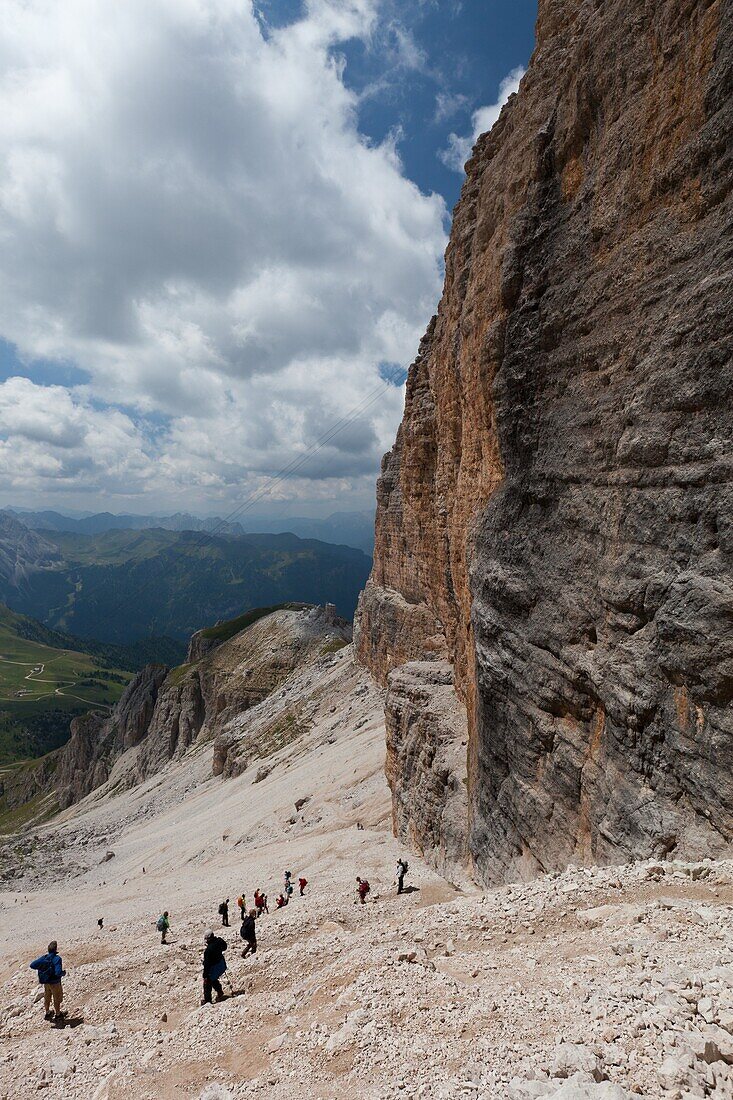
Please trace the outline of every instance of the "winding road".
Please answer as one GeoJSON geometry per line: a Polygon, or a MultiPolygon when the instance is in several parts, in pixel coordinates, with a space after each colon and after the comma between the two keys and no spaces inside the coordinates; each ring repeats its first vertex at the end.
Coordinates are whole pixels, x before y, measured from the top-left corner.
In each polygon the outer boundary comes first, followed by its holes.
{"type": "Polygon", "coordinates": [[[58,656],[47,662],[41,662],[13,661],[4,657],[0,656],[0,663],[16,665],[23,667],[30,667],[30,672],[24,676],[24,680],[36,684],[55,684],[54,690],[35,692],[19,695],[15,692],[8,696],[0,696],[0,700],[19,702],[35,702],[55,695],[80,701],[91,707],[101,707],[108,710],[112,709],[110,705],[85,698],[77,695],[67,690],[62,690],[76,685],[77,680],[62,681],[50,680],[41,678],[47,666],[61,659],[64,654],[58,656]]]}

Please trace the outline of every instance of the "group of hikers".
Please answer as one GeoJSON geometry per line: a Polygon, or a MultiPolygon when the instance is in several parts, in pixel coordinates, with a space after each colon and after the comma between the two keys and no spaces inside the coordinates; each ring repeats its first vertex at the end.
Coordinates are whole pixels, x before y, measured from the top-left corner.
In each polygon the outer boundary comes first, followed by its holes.
{"type": "MultiPolygon", "coordinates": [[[[225,999],[220,980],[228,968],[224,954],[228,947],[227,941],[209,929],[204,933],[203,972],[203,1004],[212,1003],[212,994],[216,994],[217,1002],[225,999]]],[[[269,913],[268,897],[260,887],[253,893],[253,907],[248,909],[244,890],[235,900],[241,919],[240,937],[244,944],[241,954],[243,959],[257,952],[257,942],[255,921],[265,913],[269,913]]],[[[292,871],[284,871],[283,886],[276,900],[276,908],[287,906],[294,892],[292,871]]],[[[157,929],[161,934],[161,943],[166,945],[170,922],[169,912],[165,910],[156,922],[157,929]]],[[[222,927],[230,927],[230,898],[226,897],[217,907],[222,927]]],[[[299,896],[304,896],[308,881],[302,874],[298,879],[299,896]]]]}
{"type": "MultiPolygon", "coordinates": [[[[269,913],[268,896],[259,888],[254,891],[253,898],[254,908],[248,911],[246,905],[246,899],[244,893],[237,898],[236,904],[240,911],[240,919],[244,922],[248,919],[254,919],[261,916],[265,913],[269,913]]],[[[284,885],[276,900],[276,908],[281,908],[287,905],[294,892],[291,872],[287,870],[284,874],[284,885]]],[[[229,927],[229,911],[230,899],[227,898],[219,904],[218,912],[222,922],[222,926],[229,927]]],[[[299,895],[303,898],[309,880],[302,876],[298,878],[299,895]]],[[[166,911],[162,916],[167,919],[168,915],[166,911]]]]}
{"type": "MultiPolygon", "coordinates": [[[[64,1013],[62,1008],[63,994],[62,979],[66,974],[56,941],[50,941],[46,953],[30,963],[30,968],[37,971],[39,983],[43,985],[45,1019],[63,1023],[64,1013]]],[[[203,969],[203,997],[201,1004],[212,1003],[212,994],[216,994],[216,1002],[225,1000],[221,980],[228,967],[223,953],[228,949],[228,942],[211,929],[204,932],[203,969]]],[[[259,887],[253,894],[254,908],[247,909],[244,891],[237,899],[241,922],[240,937],[244,944],[241,954],[243,959],[257,952],[256,919],[269,912],[267,895],[259,887]]],[[[276,908],[287,907],[294,891],[291,871],[285,871],[282,889],[276,901],[276,908]]],[[[161,944],[167,944],[167,935],[170,929],[170,913],[166,909],[156,921],[156,928],[161,934],[161,944]]],[[[398,895],[404,892],[404,878],[408,871],[408,862],[401,858],[397,862],[395,878],[398,895]]],[[[368,879],[356,876],[356,893],[360,903],[365,904],[371,889],[368,879]]],[[[223,927],[229,927],[229,897],[219,904],[218,911],[223,927]]],[[[302,875],[298,880],[299,895],[303,898],[308,882],[302,875]]],[[[98,926],[103,927],[100,919],[98,926]]]]}

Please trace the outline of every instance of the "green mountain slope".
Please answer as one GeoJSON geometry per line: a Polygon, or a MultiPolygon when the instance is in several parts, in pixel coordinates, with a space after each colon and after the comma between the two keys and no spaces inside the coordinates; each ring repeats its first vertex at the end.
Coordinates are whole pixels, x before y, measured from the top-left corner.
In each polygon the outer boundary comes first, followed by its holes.
{"type": "Polygon", "coordinates": [[[300,538],[290,534],[213,537],[194,532],[156,529],[141,531],[109,531],[96,535],[51,531],[37,533],[60,555],[51,567],[28,568],[21,586],[7,579],[0,584],[0,600],[60,631],[122,645],[152,635],[184,640],[216,619],[231,619],[242,613],[241,609],[289,602],[334,603],[342,616],[351,618],[372,561],[360,550],[300,538]]]}
{"type": "Polygon", "coordinates": [[[88,653],[66,647],[64,637],[0,604],[0,763],[39,756],[63,744],[68,739],[70,718],[92,708],[109,707],[118,699],[131,675],[130,671],[110,666],[88,653]]]}

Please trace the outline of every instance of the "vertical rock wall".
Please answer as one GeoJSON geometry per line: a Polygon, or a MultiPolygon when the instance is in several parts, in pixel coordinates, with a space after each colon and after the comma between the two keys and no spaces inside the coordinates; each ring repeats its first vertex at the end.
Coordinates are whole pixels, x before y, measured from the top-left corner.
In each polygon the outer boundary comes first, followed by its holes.
{"type": "MultiPolygon", "coordinates": [[[[455,789],[448,776],[444,807],[430,752],[421,756],[403,728],[446,729],[432,714],[431,692],[415,692],[412,673],[450,661],[454,672],[456,722],[465,704],[468,784],[465,842],[478,876],[488,881],[531,874],[573,862],[609,861],[669,853],[699,857],[729,849],[733,835],[733,495],[732,201],[733,4],[728,0],[541,0],[537,47],[522,87],[475,149],[453,224],[443,298],[409,374],[404,421],[379,479],[375,568],[362,600],[357,641],[360,656],[390,688],[387,713],[389,764],[397,829],[440,863],[443,839],[426,820],[420,792],[427,786],[439,821],[455,789]]],[[[455,812],[447,812],[455,852],[455,812]]]]}

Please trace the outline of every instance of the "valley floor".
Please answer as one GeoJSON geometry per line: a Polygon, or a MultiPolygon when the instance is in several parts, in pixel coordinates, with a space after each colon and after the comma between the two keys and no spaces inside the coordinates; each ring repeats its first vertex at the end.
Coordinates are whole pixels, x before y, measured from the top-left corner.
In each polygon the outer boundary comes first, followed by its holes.
{"type": "Polygon", "coordinates": [[[391,1097],[604,1100],[628,1097],[733,1096],[733,863],[642,865],[575,871],[486,892],[465,881],[453,887],[410,854],[409,892],[398,897],[392,884],[394,862],[401,851],[391,834],[391,808],[383,773],[384,739],[380,695],[351,661],[350,648],[330,658],[334,701],[324,699],[307,735],[279,751],[264,779],[260,761],[235,780],[211,779],[211,747],[204,747],[145,784],[114,798],[89,799],[74,813],[17,845],[20,878],[0,898],[0,1096],[147,1100],[306,1096],[326,1100],[380,1100],[391,1097]],[[226,1002],[201,1007],[200,958],[204,928],[218,928],[217,903],[231,898],[226,1002]],[[66,1027],[45,1024],[30,961],[54,936],[65,959],[66,1027]],[[268,892],[272,911],[258,922],[258,954],[242,961],[234,899],[261,886],[268,892]],[[275,913],[274,902],[285,868],[308,878],[307,894],[275,913]],[[162,946],[153,922],[164,907],[171,913],[170,945],[162,946]],[[355,875],[362,874],[373,886],[369,904],[355,904],[355,875]]]}

